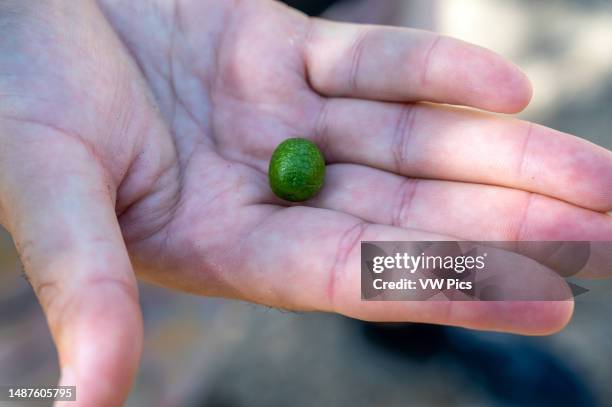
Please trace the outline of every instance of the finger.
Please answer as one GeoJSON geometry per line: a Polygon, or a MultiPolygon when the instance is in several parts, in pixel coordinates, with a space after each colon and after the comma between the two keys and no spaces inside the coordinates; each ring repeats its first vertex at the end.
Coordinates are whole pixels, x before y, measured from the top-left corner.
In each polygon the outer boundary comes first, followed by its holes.
{"type": "Polygon", "coordinates": [[[490,51],[455,39],[424,31],[411,29],[347,24],[313,19],[305,45],[305,61],[309,82],[315,90],[326,96],[347,97],[393,101],[427,101],[470,106],[498,112],[513,113],[521,110],[529,103],[532,92],[529,80],[516,66],[490,51]]]}
{"type": "Polygon", "coordinates": [[[325,151],[328,161],[361,164],[417,178],[430,178],[504,186],[542,194],[602,212],[612,210],[612,152],[581,139],[545,127],[514,120],[491,116],[477,112],[426,105],[399,105],[376,102],[341,99],[327,101],[326,113],[315,138],[325,151]]]}
{"type": "MultiPolygon", "coordinates": [[[[330,311],[366,320],[423,322],[461,326],[478,329],[496,330],[532,334],[542,334],[560,330],[567,322],[573,310],[572,301],[548,302],[509,301],[505,302],[446,302],[440,301],[382,302],[361,300],[360,253],[360,241],[413,241],[454,240],[452,237],[367,223],[354,217],[327,210],[304,207],[294,207],[276,210],[273,215],[268,215],[246,234],[248,238],[234,251],[240,258],[232,263],[233,274],[225,276],[224,283],[250,301],[292,309],[330,311]]],[[[533,262],[529,270],[545,270],[533,262]]],[[[260,209],[269,214],[269,207],[260,209]]]]}
{"type": "Polygon", "coordinates": [[[3,125],[3,134],[11,134],[10,141],[4,140],[1,156],[0,194],[3,213],[7,227],[14,239],[28,276],[42,306],[58,350],[62,374],[61,385],[76,385],[76,403],[70,402],[70,406],[118,406],[123,404],[135,374],[141,350],[142,326],[136,283],[116,219],[106,176],[83,145],[58,133],[32,125],[24,135],[23,126],[18,127],[3,125]]]}
{"type": "Polygon", "coordinates": [[[611,276],[612,252],[612,218],[604,214],[592,211],[544,196],[506,188],[475,184],[408,178],[363,166],[344,164],[328,166],[325,187],[315,199],[309,201],[309,205],[348,213],[370,222],[430,231],[436,233],[456,236],[462,239],[476,241],[505,242],[500,247],[525,255],[565,276],[575,276],[583,278],[602,278],[611,276]],[[515,242],[525,241],[526,251],[515,247],[515,242]],[[568,242],[560,247],[556,242],[568,242]]]}
{"type": "Polygon", "coordinates": [[[316,198],[309,201],[309,205],[347,213],[370,222],[412,229],[426,230],[439,234],[456,236],[462,239],[478,241],[601,241],[612,240],[612,218],[604,214],[579,207],[549,197],[508,188],[468,183],[410,178],[363,166],[347,164],[339,164],[327,166],[325,187],[316,198]]]}
{"type": "Polygon", "coordinates": [[[563,276],[590,279],[612,278],[612,241],[608,235],[608,240],[588,241],[584,240],[532,242],[497,242],[498,247],[510,243],[513,247],[503,249],[510,250],[533,259],[553,269],[563,276]]]}

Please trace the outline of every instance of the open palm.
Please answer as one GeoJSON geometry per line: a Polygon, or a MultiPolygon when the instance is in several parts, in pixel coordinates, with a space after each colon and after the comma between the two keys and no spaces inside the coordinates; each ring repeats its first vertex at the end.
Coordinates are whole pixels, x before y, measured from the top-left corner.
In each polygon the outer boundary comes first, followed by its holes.
{"type": "Polygon", "coordinates": [[[561,328],[571,315],[572,303],[381,303],[360,301],[359,242],[363,240],[610,240],[612,222],[605,212],[612,209],[612,153],[582,140],[540,126],[475,111],[422,102],[456,104],[509,114],[521,110],[531,97],[528,81],[516,68],[490,52],[459,41],[416,30],[347,25],[310,19],[271,0],[100,1],[31,6],[9,1],[0,8],[2,56],[0,60],[1,220],[14,237],[29,277],[43,305],[60,352],[64,383],[77,383],[83,405],[119,404],[128,390],[138,360],[142,331],[133,270],[146,281],[198,294],[231,297],[288,309],[331,311],[369,320],[432,322],[527,333],[547,333],[561,328]],[[303,205],[290,205],[274,197],[267,183],[267,165],[273,149],[284,139],[299,136],[313,139],[323,150],[328,164],[326,185],[320,195],[303,205]]]}

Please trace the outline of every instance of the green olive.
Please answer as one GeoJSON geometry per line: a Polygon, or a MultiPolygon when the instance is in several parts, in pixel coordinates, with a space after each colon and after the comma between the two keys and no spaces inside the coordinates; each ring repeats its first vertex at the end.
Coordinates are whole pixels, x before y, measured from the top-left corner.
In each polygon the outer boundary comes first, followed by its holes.
{"type": "Polygon", "coordinates": [[[312,141],[302,138],[292,138],[284,141],[275,150],[271,158],[269,168],[269,182],[272,190],[279,198],[293,202],[301,202],[313,198],[323,186],[325,177],[325,160],[319,148],[312,141]]]}

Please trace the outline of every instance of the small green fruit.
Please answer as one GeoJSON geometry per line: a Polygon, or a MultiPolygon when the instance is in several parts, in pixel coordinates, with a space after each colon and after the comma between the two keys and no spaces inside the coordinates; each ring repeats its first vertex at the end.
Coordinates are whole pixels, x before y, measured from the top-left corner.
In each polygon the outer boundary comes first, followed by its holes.
{"type": "Polygon", "coordinates": [[[314,197],[320,190],[324,184],[325,172],[325,162],[322,154],[317,146],[309,140],[301,138],[292,138],[284,141],[277,147],[272,156],[269,167],[269,183],[274,193],[280,198],[288,201],[297,202],[305,201],[314,197]]]}

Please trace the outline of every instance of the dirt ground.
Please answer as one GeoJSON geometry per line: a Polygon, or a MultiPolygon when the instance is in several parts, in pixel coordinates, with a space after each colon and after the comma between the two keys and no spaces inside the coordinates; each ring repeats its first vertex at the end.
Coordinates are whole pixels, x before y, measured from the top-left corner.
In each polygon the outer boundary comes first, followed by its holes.
{"type": "MultiPolygon", "coordinates": [[[[199,298],[142,285],[142,302],[145,318],[146,342],[141,371],[127,406],[276,406],[467,405],[471,406],[499,404],[484,383],[471,377],[474,373],[442,356],[434,355],[426,359],[383,351],[366,338],[361,324],[341,317],[321,314],[294,314],[227,300],[199,298]]],[[[434,29],[493,49],[518,63],[534,79],[535,95],[532,105],[520,116],[588,139],[612,149],[612,4],[607,1],[452,0],[418,1],[371,0],[352,10],[341,8],[329,12],[331,17],[364,22],[391,21],[395,23],[434,29]]],[[[53,383],[57,377],[56,357],[45,323],[26,282],[22,277],[9,238],[4,234],[0,251],[0,384],[53,383]]],[[[516,338],[510,335],[496,335],[495,340],[510,343],[516,339],[548,350],[576,376],[584,380],[601,405],[612,404],[612,295],[609,300],[578,302],[574,319],[563,332],[546,338],[516,338]]],[[[426,346],[412,341],[405,346],[426,346]]]]}

